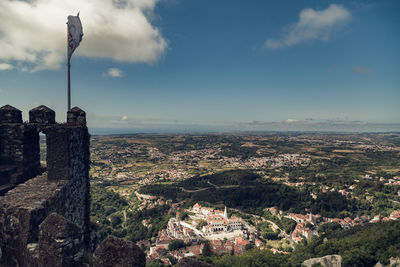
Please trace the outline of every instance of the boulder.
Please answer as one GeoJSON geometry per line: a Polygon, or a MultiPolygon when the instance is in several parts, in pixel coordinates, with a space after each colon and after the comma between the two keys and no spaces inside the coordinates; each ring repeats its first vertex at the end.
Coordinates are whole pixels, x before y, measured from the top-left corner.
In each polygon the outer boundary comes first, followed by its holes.
{"type": "Polygon", "coordinates": [[[82,263],[84,252],[83,230],[79,226],[62,216],[56,213],[52,213],[39,225],[39,258],[40,266],[51,266],[55,267],[62,266],[76,266],[82,263]]]}
{"type": "Polygon", "coordinates": [[[119,238],[110,235],[98,246],[94,253],[94,267],[144,267],[146,264],[145,253],[136,245],[133,242],[119,238]]]}

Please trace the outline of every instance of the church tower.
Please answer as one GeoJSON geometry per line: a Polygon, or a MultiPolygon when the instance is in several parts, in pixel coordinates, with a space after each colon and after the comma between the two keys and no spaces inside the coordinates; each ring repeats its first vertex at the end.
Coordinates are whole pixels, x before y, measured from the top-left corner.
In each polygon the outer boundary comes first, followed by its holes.
{"type": "Polygon", "coordinates": [[[227,209],[225,205],[224,215],[224,219],[228,219],[227,209]]]}

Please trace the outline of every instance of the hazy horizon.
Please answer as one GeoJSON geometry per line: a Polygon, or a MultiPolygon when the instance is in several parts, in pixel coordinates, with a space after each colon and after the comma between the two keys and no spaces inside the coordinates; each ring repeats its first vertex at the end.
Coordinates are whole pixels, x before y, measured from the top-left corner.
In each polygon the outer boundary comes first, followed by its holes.
{"type": "Polygon", "coordinates": [[[232,133],[245,134],[259,134],[300,133],[314,133],[331,134],[329,133],[338,134],[353,134],[376,133],[400,133],[400,129],[392,130],[393,129],[383,130],[358,130],[354,129],[342,130],[239,130],[224,128],[209,128],[205,127],[201,128],[197,127],[192,127],[178,128],[174,127],[168,128],[143,128],[139,129],[135,128],[89,128],[89,133],[92,135],[103,135],[146,134],[226,134],[232,133]]]}

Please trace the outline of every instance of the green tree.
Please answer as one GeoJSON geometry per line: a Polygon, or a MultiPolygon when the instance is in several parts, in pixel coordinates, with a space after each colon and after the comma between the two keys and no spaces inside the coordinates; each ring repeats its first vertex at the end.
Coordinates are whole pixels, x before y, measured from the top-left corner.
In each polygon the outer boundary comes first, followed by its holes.
{"type": "Polygon", "coordinates": [[[122,222],[121,217],[117,214],[115,213],[111,215],[110,218],[111,223],[114,228],[121,224],[122,222]]]}
{"type": "Polygon", "coordinates": [[[163,267],[165,266],[161,260],[157,259],[156,259],[154,260],[153,260],[147,263],[146,266],[147,267],[163,267]]]}
{"type": "Polygon", "coordinates": [[[203,250],[202,251],[202,255],[205,256],[211,256],[212,253],[211,248],[211,247],[208,241],[207,240],[204,244],[203,250]]]}
{"type": "Polygon", "coordinates": [[[189,217],[187,212],[185,210],[184,212],[180,213],[179,220],[183,221],[187,218],[189,217]]]}
{"type": "Polygon", "coordinates": [[[170,251],[177,250],[183,247],[185,247],[185,242],[183,240],[179,239],[175,239],[173,240],[169,243],[168,248],[170,251]]]}
{"type": "Polygon", "coordinates": [[[208,224],[207,221],[206,221],[202,219],[198,222],[198,223],[196,227],[198,230],[202,229],[202,227],[207,225],[208,224]]]}
{"type": "Polygon", "coordinates": [[[250,243],[248,244],[246,244],[245,249],[246,250],[250,250],[254,248],[254,245],[250,243]]]}

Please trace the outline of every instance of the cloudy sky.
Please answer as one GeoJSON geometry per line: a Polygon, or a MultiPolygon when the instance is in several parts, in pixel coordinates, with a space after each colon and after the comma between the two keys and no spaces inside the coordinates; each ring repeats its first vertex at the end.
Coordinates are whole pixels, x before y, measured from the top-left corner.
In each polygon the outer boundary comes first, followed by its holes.
{"type": "Polygon", "coordinates": [[[26,119],[30,109],[42,104],[56,110],[58,122],[66,121],[66,16],[80,13],[84,34],[82,42],[71,59],[72,106],[79,106],[87,112],[89,125],[93,132],[127,131],[138,132],[176,131],[279,130],[360,131],[400,131],[400,2],[395,0],[375,1],[310,1],[223,0],[219,1],[159,0],[0,0],[0,106],[10,104],[22,110],[26,119]]]}

